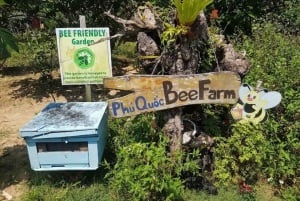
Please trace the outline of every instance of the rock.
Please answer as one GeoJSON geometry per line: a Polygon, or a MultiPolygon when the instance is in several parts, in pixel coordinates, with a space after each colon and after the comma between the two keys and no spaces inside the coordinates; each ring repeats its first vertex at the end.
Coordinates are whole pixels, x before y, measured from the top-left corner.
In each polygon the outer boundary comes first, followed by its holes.
{"type": "Polygon", "coordinates": [[[215,71],[230,71],[238,73],[241,76],[245,76],[249,70],[250,68],[250,63],[246,58],[246,57],[245,53],[236,52],[233,47],[232,44],[224,44],[224,43],[218,47],[217,48],[219,64],[219,67],[216,67],[215,71]]]}

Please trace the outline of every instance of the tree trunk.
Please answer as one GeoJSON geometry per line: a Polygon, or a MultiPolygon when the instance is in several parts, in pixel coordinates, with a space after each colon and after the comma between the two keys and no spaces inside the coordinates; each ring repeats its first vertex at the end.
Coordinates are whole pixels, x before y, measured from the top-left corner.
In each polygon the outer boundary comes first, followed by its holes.
{"type": "MultiPolygon", "coordinates": [[[[107,11],[105,14],[121,24],[123,24],[125,31],[136,32],[137,36],[137,50],[139,55],[141,68],[148,74],[167,74],[171,75],[188,74],[195,74],[203,71],[201,64],[201,62],[207,54],[207,49],[213,47],[208,47],[208,40],[209,38],[206,19],[205,15],[201,12],[193,24],[189,28],[186,34],[177,36],[176,41],[168,47],[162,47],[160,39],[160,34],[164,29],[159,22],[158,15],[154,14],[154,9],[143,5],[142,7],[137,9],[137,13],[129,20],[125,20],[114,16],[107,11]]],[[[216,71],[227,70],[234,71],[243,76],[248,71],[250,64],[245,58],[245,55],[236,53],[230,44],[226,44],[223,39],[221,45],[216,46],[215,55],[217,66],[211,66],[211,69],[205,69],[211,71],[218,70],[216,71]]],[[[183,107],[167,110],[164,113],[165,124],[164,129],[165,134],[170,137],[170,147],[169,149],[172,154],[182,149],[183,131],[184,129],[182,117],[183,113],[183,107]]],[[[177,19],[173,19],[170,23],[174,22],[173,26],[176,27],[176,23],[177,19]]]]}
{"type": "Polygon", "coordinates": [[[169,150],[171,154],[174,154],[176,151],[181,150],[182,146],[182,133],[183,129],[182,118],[182,108],[180,107],[181,108],[176,108],[165,111],[165,115],[164,115],[166,122],[164,126],[165,133],[170,139],[170,145],[169,150]]]}
{"type": "MultiPolygon", "coordinates": [[[[207,24],[206,19],[203,13],[200,13],[193,25],[191,26],[190,35],[182,36],[174,46],[174,48],[170,48],[171,51],[164,52],[161,58],[161,66],[166,68],[165,70],[167,74],[196,74],[199,70],[199,66],[201,59],[201,49],[204,47],[199,43],[205,44],[208,38],[207,29],[207,24]]],[[[181,107],[171,110],[167,110],[164,115],[166,120],[166,124],[164,126],[164,131],[166,135],[170,137],[170,153],[172,154],[182,149],[183,129],[184,129],[183,124],[182,112],[183,108],[181,107]]]]}

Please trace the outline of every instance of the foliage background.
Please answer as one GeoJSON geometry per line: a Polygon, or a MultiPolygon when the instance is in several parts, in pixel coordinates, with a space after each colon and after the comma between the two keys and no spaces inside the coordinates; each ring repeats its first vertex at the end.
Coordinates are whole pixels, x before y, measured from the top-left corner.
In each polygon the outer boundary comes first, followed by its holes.
{"type": "MultiPolygon", "coordinates": [[[[186,189],[179,173],[184,170],[189,170],[196,175],[200,173],[193,160],[193,155],[187,157],[180,153],[174,162],[164,154],[166,140],[161,136],[160,131],[152,128],[153,118],[152,114],[142,115],[134,119],[122,119],[110,121],[109,127],[109,139],[105,154],[105,162],[100,170],[91,174],[85,173],[56,175],[52,173],[32,173],[31,178],[28,183],[30,190],[24,196],[24,200],[96,200],[100,197],[104,200],[149,200],[151,196],[157,200],[199,200],[203,199],[222,200],[266,200],[258,196],[261,182],[265,182],[275,189],[273,193],[284,200],[299,200],[300,172],[300,141],[300,85],[299,81],[300,73],[300,59],[299,18],[300,4],[299,0],[277,1],[250,1],[216,0],[205,10],[208,20],[213,9],[218,9],[218,17],[210,26],[226,36],[228,40],[241,50],[245,50],[252,65],[251,70],[242,81],[254,86],[258,80],[262,80],[265,88],[280,92],[283,97],[281,105],[269,111],[269,120],[262,125],[240,124],[232,121],[228,115],[230,106],[202,105],[195,108],[205,114],[199,123],[205,132],[215,137],[217,144],[214,151],[214,173],[212,179],[219,187],[220,193],[219,197],[208,198],[201,193],[186,189]],[[241,179],[258,188],[253,193],[245,195],[238,194],[237,184],[241,179]],[[229,196],[228,189],[232,192],[229,196]]],[[[57,27],[74,27],[79,25],[79,15],[85,15],[87,20],[87,26],[109,26],[113,34],[123,29],[120,26],[104,16],[103,12],[109,10],[116,15],[125,18],[130,18],[135,7],[144,3],[143,1],[124,0],[120,1],[92,1],[84,2],[77,0],[66,1],[54,0],[28,0],[24,1],[6,0],[8,5],[0,8],[0,27],[10,30],[19,41],[20,55],[14,53],[8,63],[23,67],[34,66],[37,72],[41,72],[41,82],[48,93],[52,93],[51,76],[52,70],[58,68],[54,30],[57,27]],[[45,29],[33,29],[31,25],[32,21],[37,15],[45,25],[45,29]]],[[[171,1],[151,0],[152,5],[161,7],[167,11],[172,6],[171,1]]],[[[129,49],[125,47],[121,52],[117,44],[114,51],[120,54],[129,49]]],[[[159,116],[157,122],[163,121],[159,116]]]]}

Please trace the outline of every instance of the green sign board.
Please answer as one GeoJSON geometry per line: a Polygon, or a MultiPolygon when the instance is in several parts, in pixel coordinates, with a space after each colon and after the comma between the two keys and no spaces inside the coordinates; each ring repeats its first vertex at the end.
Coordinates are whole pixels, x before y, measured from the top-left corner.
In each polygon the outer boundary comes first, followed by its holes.
{"type": "Polygon", "coordinates": [[[100,43],[96,42],[102,39],[109,38],[109,28],[57,28],[56,31],[57,42],[62,84],[65,85],[88,84],[103,84],[103,77],[112,77],[111,59],[110,40],[102,40],[100,43]]]}

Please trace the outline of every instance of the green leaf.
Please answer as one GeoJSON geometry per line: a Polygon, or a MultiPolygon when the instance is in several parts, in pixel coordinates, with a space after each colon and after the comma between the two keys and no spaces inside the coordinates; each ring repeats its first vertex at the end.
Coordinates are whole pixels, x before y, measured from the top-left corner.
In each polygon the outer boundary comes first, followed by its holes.
{"type": "Polygon", "coordinates": [[[213,2],[213,0],[173,0],[173,2],[177,10],[178,18],[180,24],[182,25],[189,26],[193,24],[193,23],[196,19],[200,11],[204,10],[207,6],[213,2]]]}
{"type": "Polygon", "coordinates": [[[0,0],[0,6],[7,5],[7,4],[4,0],[0,0]]]}
{"type": "Polygon", "coordinates": [[[0,45],[5,48],[6,50],[8,45],[11,49],[12,49],[17,52],[19,52],[19,47],[18,47],[16,38],[7,30],[3,28],[0,27],[0,45]]]}

